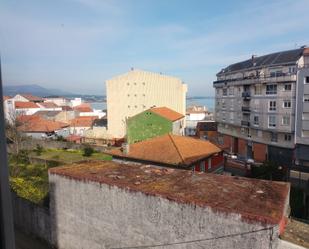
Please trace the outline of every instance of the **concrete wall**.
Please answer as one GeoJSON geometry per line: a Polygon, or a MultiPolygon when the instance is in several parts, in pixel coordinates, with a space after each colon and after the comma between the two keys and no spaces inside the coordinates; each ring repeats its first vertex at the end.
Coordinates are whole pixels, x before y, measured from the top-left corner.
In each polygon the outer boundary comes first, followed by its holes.
{"type": "Polygon", "coordinates": [[[133,116],[154,106],[161,107],[165,106],[182,114],[185,115],[187,86],[179,79],[177,78],[155,73],[138,70],[133,70],[125,74],[115,77],[110,80],[106,81],[106,86],[108,121],[108,130],[111,135],[116,138],[120,138],[124,137],[126,132],[125,129],[126,119],[133,116]]]}
{"type": "MultiPolygon", "coordinates": [[[[50,173],[50,206],[51,214],[54,218],[52,226],[52,240],[60,249],[87,248],[106,248],[162,244],[217,237],[256,230],[263,228],[261,224],[249,223],[242,221],[239,215],[218,213],[212,211],[211,209],[173,202],[159,197],[149,196],[139,192],[133,192],[115,187],[88,181],[78,181],[50,173]]],[[[171,246],[166,246],[161,248],[217,248],[259,249],[272,248],[277,248],[278,240],[278,227],[276,226],[272,233],[268,230],[234,236],[225,238],[171,246]]]]}
{"type": "Polygon", "coordinates": [[[34,236],[43,240],[51,244],[51,219],[49,209],[40,206],[27,200],[17,196],[13,191],[12,194],[12,204],[14,220],[14,224],[25,233],[34,236]]]}

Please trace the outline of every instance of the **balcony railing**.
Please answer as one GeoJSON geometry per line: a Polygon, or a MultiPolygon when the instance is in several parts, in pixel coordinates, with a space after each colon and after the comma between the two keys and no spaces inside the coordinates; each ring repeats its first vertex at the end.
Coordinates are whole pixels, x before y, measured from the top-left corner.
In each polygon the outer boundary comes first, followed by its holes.
{"type": "Polygon", "coordinates": [[[243,126],[249,127],[250,126],[250,122],[248,121],[242,120],[241,123],[242,127],[243,126]]]}
{"type": "Polygon", "coordinates": [[[242,106],[241,110],[242,108],[242,112],[249,112],[250,113],[251,112],[250,107],[244,106],[242,106]]]}
{"type": "Polygon", "coordinates": [[[227,83],[232,82],[236,82],[236,81],[241,84],[247,85],[259,83],[266,83],[285,82],[296,81],[296,74],[290,73],[281,73],[279,74],[263,76],[260,76],[248,77],[232,79],[218,80],[213,82],[214,84],[227,83]]]}
{"type": "Polygon", "coordinates": [[[243,92],[242,91],[242,96],[244,99],[245,100],[250,100],[251,96],[251,93],[247,91],[243,92]]]}

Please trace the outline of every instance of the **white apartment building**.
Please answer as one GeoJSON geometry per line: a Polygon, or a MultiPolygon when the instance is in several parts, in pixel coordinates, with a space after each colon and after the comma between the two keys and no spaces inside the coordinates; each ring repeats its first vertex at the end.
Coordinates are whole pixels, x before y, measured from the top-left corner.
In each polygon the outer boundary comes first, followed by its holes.
{"type": "Polygon", "coordinates": [[[217,75],[217,79],[214,83],[215,91],[215,119],[218,123],[218,132],[222,135],[221,142],[228,151],[245,158],[252,158],[258,161],[273,160],[289,167],[296,161],[303,167],[309,159],[309,114],[309,48],[302,48],[270,54],[258,57],[254,56],[248,60],[233,64],[220,71],[217,75]],[[302,151],[297,151],[298,146],[302,151]]]}
{"type": "Polygon", "coordinates": [[[183,83],[181,79],[157,73],[143,71],[134,69],[125,74],[117,76],[111,79],[106,81],[107,106],[108,120],[108,131],[110,135],[115,138],[123,138],[126,134],[125,128],[126,126],[126,119],[133,116],[154,106],[161,107],[163,106],[185,115],[186,105],[186,99],[187,85],[183,83]]]}

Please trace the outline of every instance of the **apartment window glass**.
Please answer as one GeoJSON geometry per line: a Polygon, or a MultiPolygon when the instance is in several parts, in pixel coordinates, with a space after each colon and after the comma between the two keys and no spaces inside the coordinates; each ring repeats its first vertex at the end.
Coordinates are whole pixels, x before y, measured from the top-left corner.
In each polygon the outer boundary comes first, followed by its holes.
{"type": "Polygon", "coordinates": [[[259,116],[254,116],[254,125],[257,126],[259,125],[259,116]]]}
{"type": "Polygon", "coordinates": [[[291,141],[292,140],[292,136],[289,134],[285,134],[284,136],[284,140],[287,141],[291,141]]]}
{"type": "Polygon", "coordinates": [[[272,132],[270,135],[271,135],[271,142],[277,142],[278,141],[278,137],[277,133],[272,132]]]}
{"type": "Polygon", "coordinates": [[[220,93],[220,89],[217,89],[216,91],[218,96],[220,93]]]}
{"type": "Polygon", "coordinates": [[[269,111],[276,111],[276,101],[269,101],[269,111]]]}
{"type": "Polygon", "coordinates": [[[234,87],[230,87],[229,90],[229,95],[233,96],[234,94],[234,87]]]}
{"type": "Polygon", "coordinates": [[[268,117],[268,127],[271,128],[275,128],[276,126],[276,116],[272,115],[268,117]]]}
{"type": "Polygon", "coordinates": [[[304,102],[309,102],[309,95],[307,94],[305,94],[304,97],[304,102]]]}
{"type": "Polygon", "coordinates": [[[285,84],[284,86],[284,90],[287,91],[291,91],[291,84],[285,84]]]}
{"type": "Polygon", "coordinates": [[[309,84],[309,76],[306,76],[305,79],[305,83],[308,84],[309,84]]]}
{"type": "Polygon", "coordinates": [[[289,73],[292,74],[296,72],[296,67],[289,67],[289,73]]]}
{"type": "Polygon", "coordinates": [[[233,121],[234,119],[234,113],[232,112],[230,112],[230,121],[233,121]]]}
{"type": "Polygon", "coordinates": [[[226,114],[224,113],[222,113],[222,120],[225,121],[226,119],[226,114]]]}
{"type": "Polygon", "coordinates": [[[254,88],[254,94],[257,95],[261,95],[262,93],[262,86],[260,85],[256,85],[254,88]]]}
{"type": "Polygon", "coordinates": [[[289,100],[284,100],[283,105],[284,108],[291,108],[291,101],[289,100]]]}
{"type": "Polygon", "coordinates": [[[225,109],[226,108],[226,104],[224,100],[222,102],[222,109],[225,109]]]}
{"type": "Polygon", "coordinates": [[[290,125],[290,116],[285,115],[284,117],[283,115],[282,121],[282,125],[286,126],[290,125]]]}
{"type": "Polygon", "coordinates": [[[273,94],[277,94],[277,85],[273,84],[269,85],[267,85],[266,88],[266,94],[270,95],[273,94]]]}
{"type": "Polygon", "coordinates": [[[224,88],[223,91],[223,96],[227,96],[227,88],[224,88]]]}

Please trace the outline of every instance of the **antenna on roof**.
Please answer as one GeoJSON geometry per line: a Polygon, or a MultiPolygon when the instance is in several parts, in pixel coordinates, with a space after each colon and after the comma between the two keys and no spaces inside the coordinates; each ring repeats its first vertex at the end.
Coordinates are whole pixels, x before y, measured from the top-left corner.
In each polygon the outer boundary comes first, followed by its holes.
{"type": "Polygon", "coordinates": [[[134,67],[131,67],[131,71],[134,71],[134,67]]]}

